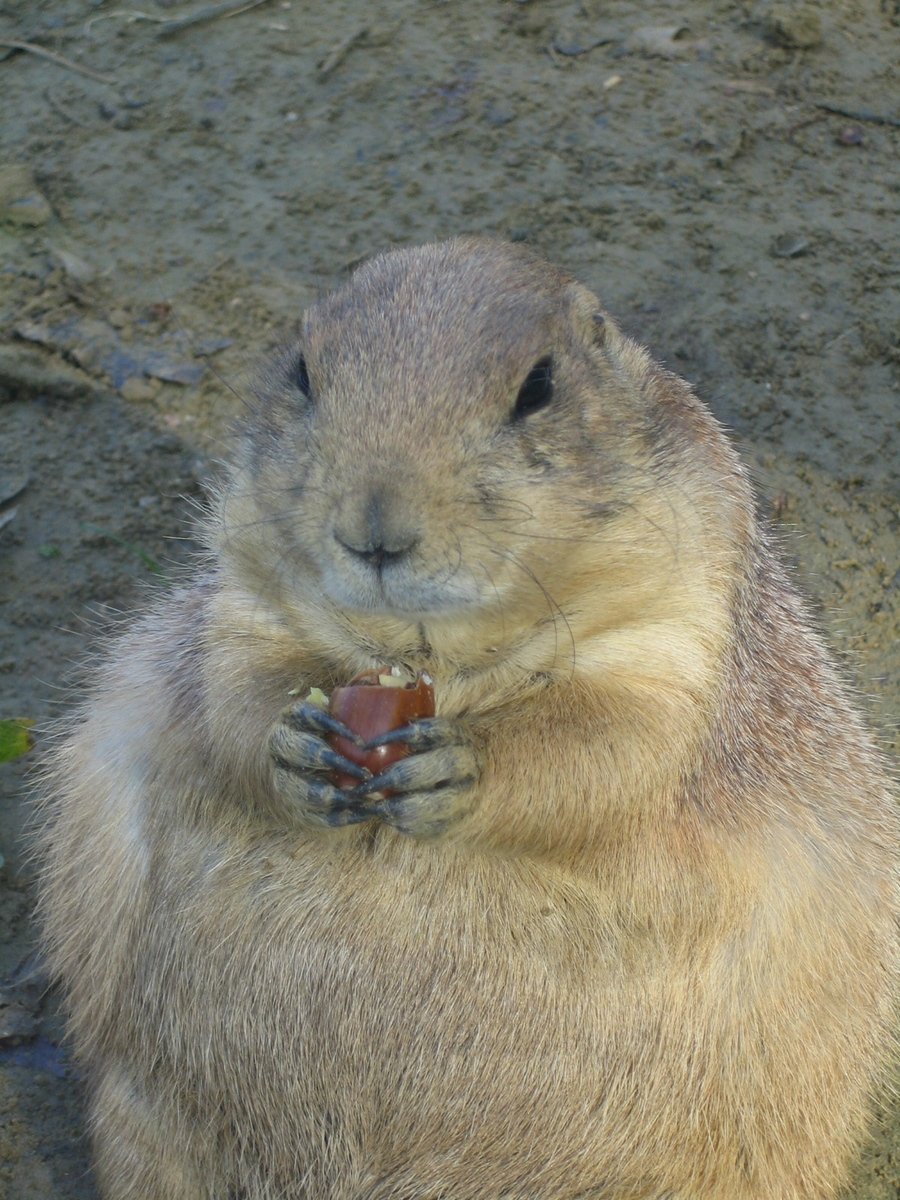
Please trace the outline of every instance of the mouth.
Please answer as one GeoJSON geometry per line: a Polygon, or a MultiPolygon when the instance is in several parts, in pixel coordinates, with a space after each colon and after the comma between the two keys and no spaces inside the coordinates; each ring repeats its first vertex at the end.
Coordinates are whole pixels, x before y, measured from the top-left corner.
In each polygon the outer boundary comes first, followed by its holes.
{"type": "Polygon", "coordinates": [[[482,604],[482,597],[473,579],[457,571],[450,577],[432,577],[393,567],[379,569],[349,570],[326,569],[322,574],[322,587],[329,599],[341,608],[369,615],[380,615],[408,620],[417,620],[471,610],[482,604]]]}

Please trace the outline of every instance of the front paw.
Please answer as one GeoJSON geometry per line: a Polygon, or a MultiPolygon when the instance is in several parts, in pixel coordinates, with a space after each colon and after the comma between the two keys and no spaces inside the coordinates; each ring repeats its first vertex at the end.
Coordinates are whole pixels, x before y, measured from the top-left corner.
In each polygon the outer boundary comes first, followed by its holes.
{"type": "Polygon", "coordinates": [[[299,701],[284,711],[270,734],[269,748],[276,791],[302,822],[319,828],[348,825],[371,819],[376,815],[371,804],[351,790],[339,787],[332,780],[335,771],[364,784],[371,778],[371,772],[354,764],[334,750],[325,739],[325,734],[338,734],[357,744],[362,742],[355,734],[317,705],[299,701]]]}
{"type": "Polygon", "coordinates": [[[480,775],[479,758],[474,741],[463,722],[447,718],[436,717],[421,719],[368,742],[366,748],[398,742],[408,746],[410,753],[379,774],[356,785],[351,793],[361,798],[372,798],[370,811],[402,833],[423,838],[436,836],[469,813],[474,808],[477,781],[480,775]]]}

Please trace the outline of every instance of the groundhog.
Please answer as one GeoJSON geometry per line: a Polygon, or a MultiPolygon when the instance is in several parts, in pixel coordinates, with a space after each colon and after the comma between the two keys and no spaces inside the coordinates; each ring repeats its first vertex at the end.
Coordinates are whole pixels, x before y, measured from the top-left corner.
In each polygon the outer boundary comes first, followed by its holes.
{"type": "Polygon", "coordinates": [[[269,362],[240,433],[233,467],[210,501],[205,557],[192,581],[160,599],[114,642],[83,705],[51,754],[40,838],[42,914],[50,964],[64,985],[74,1049],[89,1085],[99,1189],[107,1200],[816,1200],[834,1195],[862,1138],[891,1047],[897,989],[897,827],[885,772],[758,518],[747,476],[718,424],[690,388],[623,335],[587,289],[517,245],[461,239],[376,256],[303,315],[296,338],[269,362]],[[437,708],[399,733],[410,753],[376,775],[340,755],[328,738],[342,723],[306,696],[384,664],[430,675],[437,708]]]}

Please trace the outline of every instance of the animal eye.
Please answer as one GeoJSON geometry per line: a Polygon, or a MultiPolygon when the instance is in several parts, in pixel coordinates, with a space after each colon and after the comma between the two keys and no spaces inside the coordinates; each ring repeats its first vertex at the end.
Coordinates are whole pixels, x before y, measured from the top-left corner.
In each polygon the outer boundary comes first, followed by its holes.
{"type": "Polygon", "coordinates": [[[294,372],[294,381],[299,390],[305,397],[310,398],[311,392],[310,381],[306,361],[302,353],[296,362],[294,372]]]}
{"type": "Polygon", "coordinates": [[[549,404],[553,397],[552,359],[548,356],[539,360],[532,368],[522,384],[516,399],[512,415],[513,420],[520,420],[549,404]]]}

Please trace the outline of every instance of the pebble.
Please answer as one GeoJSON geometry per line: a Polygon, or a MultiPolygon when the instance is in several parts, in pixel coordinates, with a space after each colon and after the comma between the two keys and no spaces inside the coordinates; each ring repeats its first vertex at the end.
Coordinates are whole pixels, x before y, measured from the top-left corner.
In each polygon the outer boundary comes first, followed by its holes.
{"type": "Polygon", "coordinates": [[[147,403],[154,399],[158,390],[152,383],[140,376],[131,376],[124,381],[119,390],[123,399],[130,403],[147,403]]]}
{"type": "Polygon", "coordinates": [[[820,14],[812,5],[798,4],[796,5],[773,5],[763,19],[763,29],[766,37],[780,47],[793,49],[811,49],[821,45],[823,38],[820,14]]]}
{"type": "Polygon", "coordinates": [[[862,145],[864,142],[864,136],[862,128],[858,125],[846,127],[841,130],[836,139],[839,144],[845,146],[851,146],[862,145]]]}
{"type": "Polygon", "coordinates": [[[784,234],[774,240],[771,251],[774,257],[783,258],[792,258],[801,256],[808,251],[810,243],[803,235],[795,234],[784,234]]]}
{"type": "Polygon", "coordinates": [[[66,274],[77,283],[86,284],[93,281],[97,273],[94,267],[74,253],[64,249],[59,248],[54,251],[56,257],[62,266],[66,274]]]}
{"type": "Polygon", "coordinates": [[[38,187],[30,168],[21,164],[5,164],[0,167],[0,223],[18,227],[35,228],[45,224],[54,216],[51,206],[38,187]]]}

